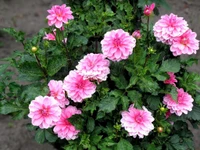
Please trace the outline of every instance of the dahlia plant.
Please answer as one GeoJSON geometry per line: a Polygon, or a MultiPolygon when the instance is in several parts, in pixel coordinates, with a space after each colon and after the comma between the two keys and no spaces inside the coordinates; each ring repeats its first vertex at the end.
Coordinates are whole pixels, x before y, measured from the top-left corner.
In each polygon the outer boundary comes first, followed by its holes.
{"type": "Polygon", "coordinates": [[[16,51],[10,56],[4,59],[0,68],[1,76],[0,88],[1,92],[0,113],[12,115],[14,119],[28,118],[31,122],[27,125],[28,129],[35,131],[35,139],[38,143],[51,142],[57,149],[72,150],[80,150],[84,149],[95,150],[141,150],[161,150],[165,149],[170,150],[194,149],[192,134],[188,127],[189,123],[196,129],[200,121],[200,89],[198,85],[200,75],[186,69],[199,61],[189,55],[186,60],[179,57],[183,55],[196,54],[199,47],[199,42],[196,38],[196,33],[190,29],[188,23],[183,18],[171,13],[163,15],[153,26],[150,20],[158,10],[158,6],[165,2],[159,0],[151,2],[133,0],[125,1],[101,1],[85,0],[77,1],[69,0],[66,4],[53,6],[48,11],[47,20],[49,27],[40,30],[37,35],[29,39],[25,39],[24,33],[11,28],[2,29],[16,38],[24,47],[24,51],[16,51]]]}

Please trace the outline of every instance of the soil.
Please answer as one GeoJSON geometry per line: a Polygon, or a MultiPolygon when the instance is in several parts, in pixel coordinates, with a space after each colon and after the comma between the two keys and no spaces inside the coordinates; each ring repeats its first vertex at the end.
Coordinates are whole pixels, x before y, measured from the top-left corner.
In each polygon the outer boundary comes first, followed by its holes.
{"type": "MultiPolygon", "coordinates": [[[[30,37],[38,32],[40,28],[47,27],[47,23],[45,22],[45,18],[47,15],[47,10],[53,5],[62,3],[61,0],[26,0],[0,0],[0,28],[7,27],[14,27],[19,30],[26,32],[26,36],[30,37]]],[[[0,150],[55,150],[51,145],[47,144],[39,144],[34,141],[34,134],[26,129],[26,123],[31,121],[29,120],[14,121],[8,116],[4,116],[0,115],[0,150]]],[[[185,18],[189,24],[190,28],[198,34],[198,39],[200,39],[200,22],[199,24],[200,16],[200,0],[166,0],[169,4],[171,8],[169,11],[163,8],[161,9],[160,14],[161,15],[168,13],[174,13],[185,18]]],[[[0,58],[4,58],[16,50],[23,50],[21,43],[16,43],[14,39],[9,36],[5,35],[0,35],[0,58]]],[[[190,127],[195,136],[194,138],[195,144],[195,149],[200,150],[200,130],[195,130],[190,127]]],[[[189,69],[200,73],[199,64],[189,69]]],[[[200,58],[200,51],[195,57],[200,58]]],[[[160,18],[156,17],[153,21],[154,22],[160,18]]]]}

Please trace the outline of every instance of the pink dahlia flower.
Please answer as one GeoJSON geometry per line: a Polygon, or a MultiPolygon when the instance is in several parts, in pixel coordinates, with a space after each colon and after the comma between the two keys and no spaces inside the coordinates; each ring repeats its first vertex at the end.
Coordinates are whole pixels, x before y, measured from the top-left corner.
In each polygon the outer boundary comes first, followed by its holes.
{"type": "Polygon", "coordinates": [[[50,96],[54,97],[59,103],[60,105],[60,107],[64,108],[66,104],[67,106],[69,103],[68,99],[65,97],[65,92],[63,88],[63,83],[64,82],[60,81],[51,80],[48,84],[48,86],[50,91],[49,95],[50,93],[50,96]]]}
{"type": "Polygon", "coordinates": [[[61,113],[61,107],[60,109],[59,104],[53,97],[43,96],[39,96],[34,99],[36,100],[31,101],[30,105],[29,106],[29,111],[30,111],[28,115],[32,120],[32,124],[35,126],[39,126],[42,129],[46,129],[52,127],[56,121],[57,122],[59,120],[61,113]]]}
{"type": "Polygon", "coordinates": [[[55,41],[56,39],[54,34],[52,33],[47,33],[49,34],[45,33],[45,36],[42,38],[44,39],[52,41],[55,41]]]}
{"type": "Polygon", "coordinates": [[[145,5],[144,12],[143,12],[145,16],[150,16],[152,13],[155,7],[155,3],[150,4],[152,5],[145,5]]]}
{"type": "Polygon", "coordinates": [[[64,81],[64,85],[63,87],[64,89],[67,93],[68,97],[72,99],[75,102],[82,102],[84,99],[89,98],[91,97],[94,92],[95,94],[96,86],[95,84],[91,82],[87,79],[84,80],[83,76],[80,75],[76,72],[78,71],[70,71],[68,76],[65,77],[64,81]]]}
{"type": "Polygon", "coordinates": [[[181,113],[187,114],[189,110],[190,111],[191,111],[193,106],[192,102],[194,101],[191,95],[190,95],[181,88],[182,89],[177,89],[178,94],[177,99],[178,100],[174,100],[170,94],[165,95],[164,98],[163,102],[167,107],[169,109],[171,113],[175,113],[177,116],[181,116],[183,114],[181,113]]]}
{"type": "Polygon", "coordinates": [[[133,51],[133,49],[136,45],[136,41],[135,38],[130,35],[129,34],[129,33],[124,31],[121,29],[116,29],[118,30],[113,30],[108,32],[104,35],[104,39],[101,41],[102,49],[103,54],[108,58],[113,61],[119,61],[125,59],[127,59],[129,55],[131,55],[133,51]]]}
{"type": "Polygon", "coordinates": [[[167,72],[167,74],[168,74],[170,78],[164,81],[165,84],[170,84],[176,86],[175,83],[177,82],[176,77],[173,72],[167,72]]]}
{"type": "Polygon", "coordinates": [[[65,24],[68,23],[69,20],[74,19],[73,15],[72,17],[72,11],[69,9],[71,9],[70,7],[66,7],[66,5],[64,4],[60,6],[58,5],[56,5],[52,6],[52,8],[48,10],[47,10],[49,14],[47,17],[48,21],[48,25],[51,26],[55,24],[56,28],[61,28],[63,25],[64,22],[65,24]]]}
{"type": "Polygon", "coordinates": [[[189,55],[193,54],[196,54],[196,52],[199,48],[199,40],[196,39],[197,35],[194,31],[193,33],[190,29],[188,30],[180,36],[175,38],[173,41],[172,46],[171,44],[170,51],[174,54],[172,55],[176,56],[183,54],[187,54],[189,55]]]}
{"type": "Polygon", "coordinates": [[[132,34],[133,37],[137,39],[140,39],[141,37],[141,35],[140,30],[135,30],[132,34]]]}
{"type": "Polygon", "coordinates": [[[62,139],[71,140],[72,140],[76,139],[78,134],[80,131],[75,128],[68,120],[70,117],[76,114],[81,114],[81,111],[76,108],[77,107],[72,106],[68,106],[68,107],[62,110],[62,113],[60,118],[58,122],[56,122],[54,129],[53,128],[54,133],[58,134],[58,137],[62,139]]]}
{"type": "Polygon", "coordinates": [[[110,64],[108,60],[107,60],[103,54],[97,54],[89,53],[91,54],[87,54],[82,60],[80,60],[78,65],[76,66],[78,73],[84,77],[84,79],[97,80],[98,82],[105,81],[107,79],[107,75],[110,73],[109,64],[110,64]]]}
{"type": "Polygon", "coordinates": [[[186,21],[181,17],[178,17],[178,16],[171,13],[170,15],[165,15],[161,16],[161,19],[156,22],[153,28],[154,34],[154,35],[156,38],[156,40],[166,44],[172,44],[174,38],[180,36],[187,30],[188,30],[188,25],[186,21]]]}
{"type": "Polygon", "coordinates": [[[122,117],[121,121],[122,127],[126,128],[125,129],[129,134],[129,136],[134,136],[132,137],[136,138],[138,134],[139,138],[143,138],[143,137],[148,135],[150,131],[152,131],[154,129],[154,125],[151,123],[155,120],[154,119],[152,116],[151,112],[150,112],[144,107],[143,106],[143,110],[135,109],[133,104],[129,107],[128,111],[123,111],[122,113],[122,117]]]}

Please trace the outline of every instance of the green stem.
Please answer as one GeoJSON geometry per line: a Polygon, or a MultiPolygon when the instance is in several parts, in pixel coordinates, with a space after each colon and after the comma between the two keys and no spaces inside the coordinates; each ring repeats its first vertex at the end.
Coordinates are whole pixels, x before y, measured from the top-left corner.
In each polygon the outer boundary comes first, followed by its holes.
{"type": "Polygon", "coordinates": [[[47,72],[42,66],[39,59],[35,53],[34,57],[35,56],[37,63],[40,69],[43,73],[45,78],[46,78],[46,81],[48,79],[48,75],[47,72]]]}

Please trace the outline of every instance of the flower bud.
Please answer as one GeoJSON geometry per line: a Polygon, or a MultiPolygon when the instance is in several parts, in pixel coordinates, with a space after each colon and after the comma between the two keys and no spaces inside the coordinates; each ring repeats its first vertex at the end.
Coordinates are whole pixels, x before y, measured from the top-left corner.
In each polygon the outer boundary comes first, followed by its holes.
{"type": "Polygon", "coordinates": [[[140,30],[135,30],[132,34],[133,37],[137,39],[140,39],[141,37],[141,35],[140,30]]]}
{"type": "Polygon", "coordinates": [[[150,4],[152,5],[145,5],[144,11],[143,12],[145,16],[150,16],[152,13],[155,7],[155,3],[150,4]]]}
{"type": "Polygon", "coordinates": [[[37,50],[37,47],[33,46],[31,49],[31,50],[34,54],[37,50]]]}
{"type": "Polygon", "coordinates": [[[158,133],[162,133],[164,129],[161,127],[157,127],[157,131],[158,133]]]}

